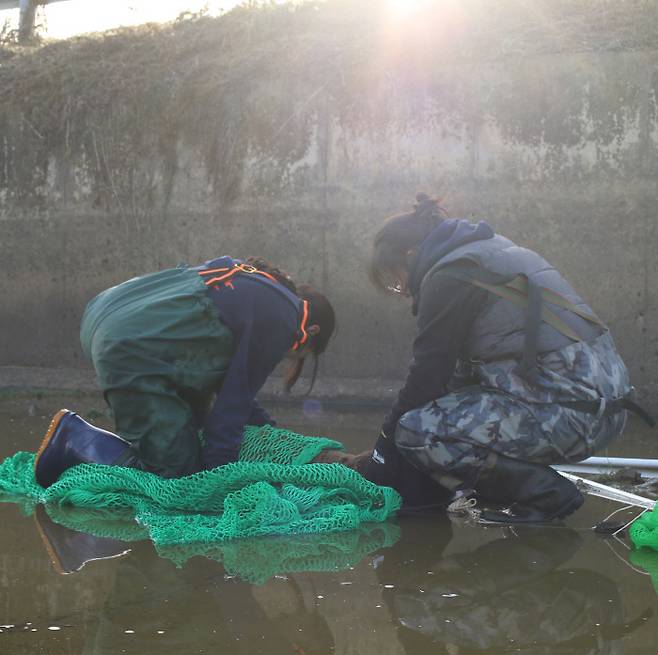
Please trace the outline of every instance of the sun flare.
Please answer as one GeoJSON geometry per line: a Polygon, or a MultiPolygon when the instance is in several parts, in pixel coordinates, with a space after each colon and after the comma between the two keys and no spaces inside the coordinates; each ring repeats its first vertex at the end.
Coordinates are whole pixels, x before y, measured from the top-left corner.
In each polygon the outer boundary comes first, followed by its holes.
{"type": "Polygon", "coordinates": [[[432,0],[386,0],[388,6],[391,13],[401,18],[408,16],[426,7],[431,4],[432,0]]]}

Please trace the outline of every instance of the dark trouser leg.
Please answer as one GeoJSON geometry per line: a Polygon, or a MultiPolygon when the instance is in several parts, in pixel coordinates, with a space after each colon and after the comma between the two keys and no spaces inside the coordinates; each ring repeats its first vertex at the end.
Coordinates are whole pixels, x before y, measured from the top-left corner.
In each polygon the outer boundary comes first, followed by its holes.
{"type": "Polygon", "coordinates": [[[538,488],[545,490],[538,495],[547,500],[544,504],[545,516],[551,516],[553,505],[557,516],[566,505],[577,507],[577,502],[568,502],[569,492],[576,488],[549,468],[548,464],[565,460],[565,449],[575,459],[587,457],[588,443],[577,431],[560,406],[547,405],[538,413],[529,410],[528,406],[507,395],[484,391],[479,387],[470,387],[448,395],[421,408],[407,413],[400,420],[395,437],[397,447],[412,463],[446,488],[455,490],[462,488],[480,489],[481,500],[507,505],[537,497],[538,488]],[[500,485],[501,481],[510,482],[504,489],[500,485]]]}
{"type": "Polygon", "coordinates": [[[138,459],[138,467],[165,477],[180,477],[198,471],[200,450],[199,428],[192,407],[179,396],[168,381],[159,377],[150,376],[136,380],[135,389],[115,389],[104,392],[106,399],[113,411],[117,431],[120,436],[130,442],[138,459]]]}
{"type": "Polygon", "coordinates": [[[539,408],[533,408],[507,395],[483,390],[479,385],[454,392],[407,413],[400,419],[395,436],[396,446],[416,467],[427,472],[443,486],[456,488],[464,484],[472,486],[486,466],[487,457],[492,452],[514,459],[546,464],[584,459],[591,454],[590,444],[573,418],[574,412],[549,404],[539,408]]]}
{"type": "Polygon", "coordinates": [[[429,476],[426,471],[421,471],[401,454],[392,439],[381,436],[378,440],[370,457],[361,459],[358,471],[367,479],[379,485],[392,487],[402,496],[404,508],[408,508],[426,506],[447,505],[451,496],[450,492],[444,488],[429,476]]]}
{"type": "Polygon", "coordinates": [[[491,466],[481,473],[475,485],[476,494],[485,502],[493,503],[510,512],[490,511],[483,512],[482,518],[489,521],[509,523],[538,522],[564,518],[572,513],[582,505],[584,499],[575,485],[549,466],[509,458],[496,453],[491,459],[491,466]]]}

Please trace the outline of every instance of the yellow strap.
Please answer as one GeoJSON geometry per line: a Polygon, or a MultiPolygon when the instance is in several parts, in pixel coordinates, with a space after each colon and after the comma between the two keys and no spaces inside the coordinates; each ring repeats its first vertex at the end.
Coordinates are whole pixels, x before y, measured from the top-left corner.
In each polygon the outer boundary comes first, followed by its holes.
{"type": "MultiPolygon", "coordinates": [[[[527,280],[524,285],[512,284],[520,278],[515,278],[512,282],[502,286],[491,285],[480,281],[476,279],[470,279],[471,283],[509,301],[518,306],[527,309],[528,305],[527,288],[527,280]],[[526,289],[525,293],[521,290],[523,285],[526,289]]],[[[542,303],[542,307],[541,316],[542,320],[567,337],[575,341],[582,341],[581,337],[551,310],[546,307],[545,303],[542,303]]],[[[542,295],[546,290],[542,288],[542,295]]]]}
{"type": "MultiPolygon", "coordinates": [[[[605,324],[594,314],[582,310],[573,303],[556,292],[546,288],[542,288],[542,297],[544,302],[547,302],[567,310],[592,323],[604,329],[607,329],[605,324]]],[[[528,289],[527,279],[523,276],[518,276],[505,285],[519,291],[527,296],[527,287],[528,289]]]]}

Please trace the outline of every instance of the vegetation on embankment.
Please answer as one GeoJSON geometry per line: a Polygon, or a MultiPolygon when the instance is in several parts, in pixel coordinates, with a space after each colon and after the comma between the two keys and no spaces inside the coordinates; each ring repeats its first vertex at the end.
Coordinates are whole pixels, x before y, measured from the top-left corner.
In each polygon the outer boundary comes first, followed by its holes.
{"type": "Polygon", "coordinates": [[[658,42],[658,18],[654,3],[641,0],[589,0],[573,4],[570,0],[437,2],[419,14],[394,15],[385,2],[374,0],[333,0],[236,9],[219,18],[197,17],[164,25],[150,25],[75,38],[21,51],[4,48],[0,60],[0,210],[32,212],[83,198],[93,208],[136,214],[165,210],[173,189],[181,150],[194,153],[205,166],[209,191],[228,203],[237,196],[246,158],[275,161],[284,176],[286,166],[305,157],[316,116],[329,103],[342,122],[371,127],[386,99],[370,93],[384,77],[394,76],[402,86],[432,85],[432,71],[449,61],[462,60],[484,63],[553,53],[654,48],[658,42]]]}

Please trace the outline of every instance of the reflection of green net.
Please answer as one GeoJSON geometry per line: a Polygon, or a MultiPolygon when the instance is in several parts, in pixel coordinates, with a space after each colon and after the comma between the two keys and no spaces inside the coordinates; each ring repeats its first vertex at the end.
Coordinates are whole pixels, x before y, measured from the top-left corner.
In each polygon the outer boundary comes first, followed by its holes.
{"type": "Polygon", "coordinates": [[[134,520],[132,511],[126,510],[94,510],[68,506],[49,504],[45,506],[48,516],[55,522],[77,532],[83,532],[99,537],[128,542],[140,541],[149,539],[149,532],[147,528],[134,520]]]}
{"type": "Polygon", "coordinates": [[[655,591],[658,595],[658,552],[644,548],[638,550],[634,550],[629,553],[629,559],[632,564],[640,567],[650,574],[655,591]]]}
{"type": "Polygon", "coordinates": [[[182,546],[168,546],[158,549],[160,555],[169,559],[179,566],[192,557],[201,556],[221,562],[227,572],[249,582],[260,584],[277,574],[312,571],[319,572],[344,570],[357,564],[368,554],[381,548],[391,546],[399,539],[400,531],[395,523],[368,523],[349,531],[327,534],[283,535],[236,540],[213,544],[193,544],[182,546]]]}
{"type": "Polygon", "coordinates": [[[373,485],[355,472],[339,464],[306,464],[324,448],[343,448],[340,444],[330,440],[302,436],[290,431],[266,426],[246,428],[240,461],[180,479],[166,479],[130,468],[93,465],[81,465],[70,469],[51,487],[43,489],[34,481],[32,453],[18,453],[0,464],[0,491],[27,496],[41,502],[116,512],[123,517],[132,516],[158,547],[176,544],[209,544],[258,535],[328,533],[352,529],[366,522],[383,522],[400,507],[400,498],[394,490],[373,485]]]}
{"type": "MultiPolygon", "coordinates": [[[[379,523],[365,523],[352,530],[325,534],[273,535],[220,542],[162,546],[157,549],[159,555],[168,558],[180,567],[190,558],[200,556],[222,563],[227,573],[256,584],[260,584],[277,574],[312,571],[319,572],[344,570],[355,565],[371,552],[394,545],[400,537],[400,528],[394,522],[379,523]]],[[[55,522],[73,530],[129,543],[149,539],[148,529],[134,521],[131,513],[112,510],[93,510],[49,504],[45,506],[49,517],[55,522]]],[[[2,497],[1,500],[20,501],[20,497],[2,497]]]]}
{"type": "Polygon", "coordinates": [[[629,556],[631,563],[644,569],[651,575],[652,581],[657,594],[658,591],[658,507],[652,510],[644,513],[632,523],[629,529],[629,534],[631,541],[637,550],[632,551],[629,556]]]}

